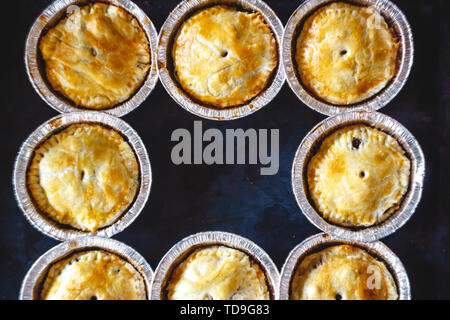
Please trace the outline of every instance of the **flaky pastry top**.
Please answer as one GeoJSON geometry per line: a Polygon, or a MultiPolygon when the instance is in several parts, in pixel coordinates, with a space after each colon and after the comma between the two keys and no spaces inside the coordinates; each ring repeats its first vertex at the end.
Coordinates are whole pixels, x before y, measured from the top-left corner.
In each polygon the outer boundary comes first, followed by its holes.
{"type": "Polygon", "coordinates": [[[92,3],[74,10],[47,32],[40,40],[40,51],[45,64],[45,72],[51,87],[77,106],[92,109],[105,109],[113,107],[131,98],[145,80],[151,65],[151,60],[149,43],[145,33],[136,18],[121,8],[103,3],[92,3]]]}
{"type": "Polygon", "coordinates": [[[399,207],[404,196],[408,190],[410,174],[410,161],[400,144],[391,136],[379,130],[363,124],[349,126],[339,129],[324,139],[317,152],[307,164],[307,178],[310,195],[319,212],[325,219],[342,226],[368,227],[382,222],[391,216],[399,207]]]}
{"type": "Polygon", "coordinates": [[[247,254],[242,251],[222,246],[209,246],[211,247],[201,248],[189,255],[187,259],[177,266],[170,277],[167,288],[168,300],[269,300],[270,296],[266,282],[266,277],[260,266],[251,259],[247,254]]]}
{"type": "Polygon", "coordinates": [[[361,248],[349,245],[336,245],[309,255],[301,261],[295,272],[291,285],[291,299],[296,300],[394,300],[398,299],[397,287],[394,279],[384,263],[375,258],[361,248]]]}
{"type": "Polygon", "coordinates": [[[111,225],[126,211],[133,201],[139,187],[139,166],[134,152],[131,147],[118,132],[97,124],[80,123],[71,125],[60,132],[53,135],[35,150],[27,176],[27,183],[32,198],[41,211],[56,222],[80,230],[94,232],[101,228],[111,225]]]}
{"type": "Polygon", "coordinates": [[[173,61],[176,77],[181,86],[189,95],[203,103],[221,108],[230,107],[244,104],[257,96],[267,85],[278,63],[277,44],[270,28],[260,13],[240,11],[236,8],[220,5],[200,10],[184,22],[175,36],[172,52],[173,61]]]}
{"type": "Polygon", "coordinates": [[[147,299],[147,295],[144,280],[140,273],[128,262],[116,255],[102,250],[92,250],[84,252],[80,252],[58,262],[51,266],[45,279],[43,285],[40,295],[41,300],[143,300],[147,299]]]}
{"type": "Polygon", "coordinates": [[[304,24],[297,41],[295,58],[301,80],[312,94],[329,103],[339,105],[348,105],[358,103],[368,99],[380,92],[396,74],[396,62],[399,45],[393,31],[388,25],[382,15],[372,7],[363,7],[341,2],[335,2],[319,9],[310,16],[304,24]]]}

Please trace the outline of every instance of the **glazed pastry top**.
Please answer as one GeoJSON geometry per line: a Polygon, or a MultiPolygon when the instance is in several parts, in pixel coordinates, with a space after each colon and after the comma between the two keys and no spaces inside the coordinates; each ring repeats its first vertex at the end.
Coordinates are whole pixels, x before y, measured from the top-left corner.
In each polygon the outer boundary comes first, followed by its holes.
{"type": "Polygon", "coordinates": [[[78,106],[93,109],[104,109],[112,107],[129,99],[139,88],[147,76],[151,63],[150,49],[148,40],[144,31],[135,18],[124,10],[118,7],[101,3],[92,3],[72,12],[44,35],[40,42],[40,51],[45,64],[46,75],[51,87],[78,106]]]}

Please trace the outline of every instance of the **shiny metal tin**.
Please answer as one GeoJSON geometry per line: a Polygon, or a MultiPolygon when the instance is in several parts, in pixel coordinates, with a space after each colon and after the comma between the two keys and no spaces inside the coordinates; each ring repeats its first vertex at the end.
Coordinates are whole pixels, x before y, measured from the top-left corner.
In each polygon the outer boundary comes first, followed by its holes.
{"type": "Polygon", "coordinates": [[[414,212],[421,198],[425,171],[425,160],[420,145],[410,132],[397,121],[385,115],[375,112],[355,111],[353,112],[343,113],[325,120],[320,123],[309,132],[300,145],[295,157],[292,170],[292,186],[297,202],[303,213],[313,224],[321,230],[332,235],[343,239],[360,242],[368,242],[380,239],[393,233],[407,222],[414,212]],[[329,223],[317,212],[308,196],[307,183],[305,175],[307,165],[315,147],[327,136],[337,129],[354,123],[363,123],[376,128],[389,134],[397,140],[405,151],[411,162],[410,184],[407,192],[398,210],[391,215],[388,219],[380,224],[371,227],[355,229],[340,226],[329,223]]]}
{"type": "Polygon", "coordinates": [[[171,97],[182,107],[188,111],[200,117],[208,119],[221,121],[238,119],[249,115],[259,110],[272,101],[281,89],[285,80],[285,75],[281,61],[281,43],[284,30],[282,23],[274,12],[265,2],[258,0],[186,0],[179,3],[170,14],[161,29],[158,42],[158,69],[160,80],[171,97]],[[179,28],[186,18],[194,12],[202,8],[213,5],[214,4],[227,4],[236,6],[261,13],[270,26],[278,45],[278,49],[279,63],[273,79],[269,86],[261,93],[245,105],[232,108],[218,109],[200,104],[192,99],[180,88],[175,79],[170,64],[170,60],[168,57],[171,53],[172,40],[179,28]]]}
{"type": "Polygon", "coordinates": [[[122,120],[104,113],[96,112],[80,112],[72,113],[62,114],[51,119],[34,131],[23,144],[16,160],[13,177],[14,186],[16,198],[20,207],[28,220],[34,227],[43,233],[55,239],[63,241],[72,240],[84,235],[89,235],[106,237],[110,237],[122,231],[134,221],[143,209],[149,196],[152,179],[152,175],[150,163],[146,149],[142,141],[136,132],[126,123],[122,120]],[[85,232],[70,228],[65,228],[41,214],[33,202],[28,191],[26,180],[27,180],[27,171],[35,149],[53,134],[70,125],[76,123],[99,123],[115,130],[125,137],[135,152],[139,164],[140,174],[140,185],[136,199],[132,204],[115,223],[94,233],[85,232]]]}
{"type": "Polygon", "coordinates": [[[19,300],[38,300],[39,293],[43,281],[51,265],[77,252],[84,251],[88,251],[94,249],[101,249],[117,255],[133,265],[133,266],[141,275],[145,282],[148,300],[150,297],[151,282],[153,277],[153,271],[147,262],[140,254],[130,247],[116,240],[106,238],[86,236],[66,242],[64,242],[49,250],[34,263],[26,275],[21,286],[19,300]]]}
{"type": "Polygon", "coordinates": [[[152,285],[151,296],[152,300],[165,300],[165,290],[166,284],[174,268],[185,259],[191,253],[195,250],[202,247],[206,247],[214,245],[221,245],[237,249],[246,253],[259,264],[266,276],[267,280],[267,284],[271,293],[271,299],[278,300],[279,272],[276,266],[266,252],[250,240],[231,233],[221,232],[203,232],[188,237],[182,240],[172,247],[169,251],[163,258],[156,269],[152,285]]]}
{"type": "Polygon", "coordinates": [[[301,243],[291,251],[281,271],[280,290],[280,300],[290,300],[290,286],[297,267],[301,260],[309,254],[317,250],[323,249],[330,246],[342,244],[347,244],[356,246],[366,250],[371,255],[384,262],[392,274],[396,282],[399,298],[399,300],[411,300],[410,285],[408,276],[402,263],[398,257],[385,245],[379,241],[368,243],[360,243],[341,239],[322,233],[308,238],[301,243]]]}
{"type": "Polygon", "coordinates": [[[397,73],[391,82],[379,93],[373,97],[363,102],[348,106],[337,106],[320,100],[308,92],[299,79],[295,64],[295,45],[300,27],[304,21],[309,16],[320,7],[328,3],[335,2],[334,0],[307,0],[299,6],[290,18],[286,26],[283,41],[282,58],[288,82],[291,88],[301,101],[311,108],[325,115],[331,116],[344,112],[359,110],[365,110],[372,111],[380,109],[388,104],[400,91],[406,82],[412,67],[414,54],[413,37],[410,26],[406,18],[400,9],[389,0],[351,0],[350,2],[366,6],[372,6],[384,16],[388,23],[395,31],[401,42],[398,60],[397,73]]]}
{"type": "Polygon", "coordinates": [[[36,20],[31,28],[26,41],[25,58],[26,71],[32,84],[36,91],[46,103],[56,110],[61,113],[65,113],[81,111],[96,111],[105,112],[111,115],[119,117],[126,115],[142,104],[155,87],[158,80],[157,68],[156,47],[158,34],[153,24],[146,14],[134,3],[129,0],[101,0],[101,2],[106,2],[124,9],[135,17],[145,32],[149,42],[150,48],[152,65],[146,79],[138,91],[128,100],[112,108],[103,110],[96,110],[80,108],[61,98],[53,90],[43,77],[44,71],[39,55],[39,42],[41,37],[45,30],[54,25],[68,12],[76,10],[77,6],[81,6],[91,2],[98,2],[100,1],[78,0],[57,0],[47,7],[36,20]]]}

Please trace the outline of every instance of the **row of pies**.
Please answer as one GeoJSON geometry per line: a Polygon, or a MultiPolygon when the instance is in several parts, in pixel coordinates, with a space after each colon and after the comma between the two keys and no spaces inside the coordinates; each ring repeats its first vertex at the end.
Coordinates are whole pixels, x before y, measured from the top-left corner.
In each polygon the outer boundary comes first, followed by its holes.
{"type": "MultiPolygon", "coordinates": [[[[123,9],[106,3],[94,2],[73,11],[45,32],[39,42],[39,52],[45,67],[45,77],[52,90],[81,109],[102,110],[112,108],[130,99],[145,81],[152,64],[149,43],[145,32],[134,16],[123,9]]],[[[174,78],[179,86],[188,96],[206,106],[219,109],[239,107],[249,102],[260,94],[272,80],[280,60],[277,41],[270,26],[261,14],[226,5],[215,5],[197,11],[186,19],[175,33],[170,55],[172,61],[174,78]]],[[[346,106],[367,100],[382,91],[396,74],[399,41],[394,31],[376,9],[337,1],[319,8],[306,20],[298,34],[295,49],[295,61],[299,78],[305,87],[318,99],[334,105],[346,106]],[[378,22],[375,26],[368,22],[374,19],[378,22]]]]}
{"type": "MultiPolygon", "coordinates": [[[[63,229],[69,229],[83,234],[95,233],[116,223],[128,212],[135,202],[140,190],[141,180],[141,167],[135,150],[127,138],[113,128],[98,123],[81,121],[55,130],[35,147],[31,155],[25,174],[25,191],[33,204],[37,214],[63,229]]],[[[305,183],[309,200],[319,215],[329,223],[343,227],[364,229],[375,227],[385,222],[400,208],[409,189],[412,169],[411,161],[401,144],[389,134],[366,123],[357,123],[343,126],[316,142],[314,150],[307,160],[305,173],[302,179],[305,183]]]]}
{"type": "MultiPolygon", "coordinates": [[[[268,300],[277,298],[274,291],[279,290],[278,281],[278,270],[275,275],[267,273],[267,266],[262,265],[253,255],[240,249],[222,244],[207,244],[188,250],[181,256],[181,260],[176,259],[166,271],[158,267],[157,273],[164,272],[157,280],[153,279],[152,298],[167,300],[268,300]],[[160,277],[165,277],[157,286],[160,277]]],[[[388,263],[365,248],[345,243],[335,243],[311,250],[297,260],[293,271],[282,271],[290,273],[289,292],[289,299],[294,300],[395,300],[400,298],[402,289],[398,286],[397,270],[393,273],[388,263]]],[[[53,262],[47,267],[44,275],[35,286],[33,298],[44,300],[147,300],[150,296],[149,288],[150,284],[136,266],[124,257],[113,252],[98,248],[88,248],[71,254],[53,262]]]]}

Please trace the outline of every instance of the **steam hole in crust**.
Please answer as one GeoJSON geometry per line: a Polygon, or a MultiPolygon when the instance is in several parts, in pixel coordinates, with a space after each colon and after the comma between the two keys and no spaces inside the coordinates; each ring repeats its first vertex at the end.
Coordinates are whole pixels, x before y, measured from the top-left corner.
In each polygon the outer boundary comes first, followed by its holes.
{"type": "Polygon", "coordinates": [[[81,180],[83,180],[85,176],[85,172],[83,169],[80,174],[81,180]]]}
{"type": "Polygon", "coordinates": [[[316,269],[322,264],[322,260],[319,260],[313,267],[313,269],[316,269]]]}
{"type": "Polygon", "coordinates": [[[221,52],[221,56],[224,58],[228,56],[228,51],[225,50],[221,52]]]}
{"type": "Polygon", "coordinates": [[[361,145],[361,140],[359,138],[355,138],[355,136],[352,140],[352,147],[355,149],[359,149],[360,143],[361,145]]]}
{"type": "Polygon", "coordinates": [[[95,296],[93,296],[89,299],[93,301],[97,300],[99,299],[95,296]]]}
{"type": "Polygon", "coordinates": [[[360,175],[360,178],[364,178],[366,174],[365,173],[364,171],[361,171],[359,175],[360,175]]]}
{"type": "Polygon", "coordinates": [[[340,53],[341,56],[343,56],[347,54],[347,50],[342,50],[340,53]]]}
{"type": "Polygon", "coordinates": [[[335,300],[342,300],[342,296],[340,294],[336,294],[335,296],[335,300]]]}

